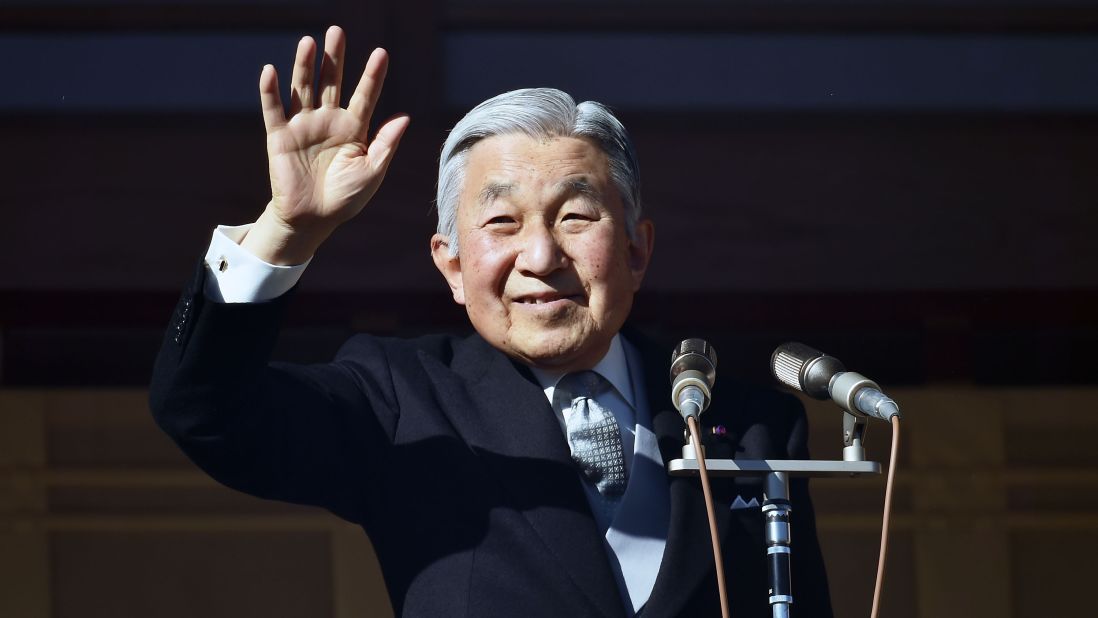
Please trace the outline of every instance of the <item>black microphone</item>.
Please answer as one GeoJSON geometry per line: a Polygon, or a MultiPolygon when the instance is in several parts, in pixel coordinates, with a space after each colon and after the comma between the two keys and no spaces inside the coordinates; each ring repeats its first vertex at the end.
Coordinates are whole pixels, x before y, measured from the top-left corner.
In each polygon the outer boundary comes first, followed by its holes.
{"type": "Polygon", "coordinates": [[[779,381],[814,398],[824,400],[831,399],[843,409],[852,413],[890,421],[891,417],[900,415],[899,408],[895,401],[883,394],[877,384],[860,374],[847,371],[839,360],[803,344],[792,342],[780,345],[771,356],[772,373],[779,381]]]}
{"type": "Polygon", "coordinates": [[[697,417],[708,407],[711,399],[711,389],[715,381],[715,371],[717,356],[714,348],[702,339],[685,339],[672,352],[670,375],[672,390],[672,400],[676,408],[685,419],[691,416],[697,417]]]}

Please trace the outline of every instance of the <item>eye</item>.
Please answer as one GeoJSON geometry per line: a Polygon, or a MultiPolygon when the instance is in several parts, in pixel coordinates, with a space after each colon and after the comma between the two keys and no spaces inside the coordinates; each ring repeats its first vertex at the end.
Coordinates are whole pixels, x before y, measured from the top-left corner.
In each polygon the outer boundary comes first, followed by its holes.
{"type": "Polygon", "coordinates": [[[592,216],[586,213],[571,212],[573,213],[567,213],[562,217],[562,221],[588,221],[593,220],[592,216]]]}
{"type": "Polygon", "coordinates": [[[560,218],[560,224],[563,229],[577,231],[585,228],[590,224],[600,219],[596,213],[584,210],[576,210],[563,213],[560,218]]]}
{"type": "Polygon", "coordinates": [[[518,228],[517,220],[513,216],[507,215],[497,215],[489,218],[483,223],[482,227],[489,230],[508,233],[518,228]]]}

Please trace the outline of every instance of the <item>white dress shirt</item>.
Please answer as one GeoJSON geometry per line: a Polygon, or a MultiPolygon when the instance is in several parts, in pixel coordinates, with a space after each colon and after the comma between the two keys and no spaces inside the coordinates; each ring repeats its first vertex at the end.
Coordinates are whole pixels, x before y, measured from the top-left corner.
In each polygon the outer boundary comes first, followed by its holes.
{"type": "MultiPolygon", "coordinates": [[[[614,386],[596,397],[599,404],[614,414],[619,426],[628,478],[627,488],[613,520],[605,531],[606,548],[623,600],[630,615],[640,610],[649,597],[658,573],[666,543],[670,508],[668,480],[656,438],[651,429],[651,411],[644,393],[640,356],[630,343],[618,334],[612,339],[608,352],[592,369],[614,386]]],[[[565,374],[530,368],[552,405],[555,386],[565,374]]],[[[584,486],[592,511],[597,511],[600,499],[595,488],[585,481],[584,486]]],[[[555,410],[563,432],[567,436],[565,415],[571,413],[571,408],[555,410]]]]}
{"type": "Polygon", "coordinates": [[[280,266],[267,263],[238,245],[252,225],[219,226],[215,229],[205,258],[205,262],[212,276],[207,278],[204,292],[207,297],[221,303],[237,303],[260,302],[275,299],[288,291],[297,283],[309,262],[300,265],[280,266]]]}

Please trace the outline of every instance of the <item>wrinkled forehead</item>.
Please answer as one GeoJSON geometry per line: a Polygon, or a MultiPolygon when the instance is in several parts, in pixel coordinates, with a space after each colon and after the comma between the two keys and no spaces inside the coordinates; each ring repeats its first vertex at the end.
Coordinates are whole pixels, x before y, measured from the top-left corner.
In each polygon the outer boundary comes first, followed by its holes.
{"type": "Polygon", "coordinates": [[[478,142],[467,153],[461,204],[481,204],[497,199],[521,195],[528,198],[546,193],[573,192],[583,197],[599,199],[612,186],[608,157],[594,141],[583,137],[533,137],[517,133],[492,136],[478,142]]]}

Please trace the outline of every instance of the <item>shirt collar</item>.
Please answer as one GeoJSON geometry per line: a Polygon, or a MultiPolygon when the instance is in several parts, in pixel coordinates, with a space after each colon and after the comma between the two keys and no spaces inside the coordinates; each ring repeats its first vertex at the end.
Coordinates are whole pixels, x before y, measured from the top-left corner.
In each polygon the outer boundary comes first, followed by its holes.
{"type": "MultiPolygon", "coordinates": [[[[616,389],[619,394],[632,408],[636,408],[626,355],[620,334],[616,334],[612,339],[609,349],[605,355],[592,369],[608,381],[616,389]]],[[[552,402],[556,385],[567,372],[552,372],[530,366],[531,371],[541,387],[549,401],[552,402]]]]}

